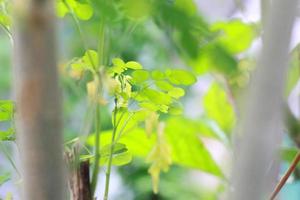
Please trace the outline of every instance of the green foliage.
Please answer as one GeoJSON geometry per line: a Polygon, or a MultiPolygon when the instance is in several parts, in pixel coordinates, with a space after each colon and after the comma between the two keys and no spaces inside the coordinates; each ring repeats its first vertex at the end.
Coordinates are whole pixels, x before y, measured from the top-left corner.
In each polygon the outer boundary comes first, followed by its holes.
{"type": "MultiPolygon", "coordinates": [[[[14,104],[12,101],[8,100],[0,100],[0,122],[8,122],[8,123],[12,124],[12,120],[14,119],[14,104]]],[[[0,130],[0,141],[13,140],[15,139],[15,133],[14,128],[11,126],[5,130],[0,130]]]]}
{"type": "Polygon", "coordinates": [[[291,163],[293,161],[299,150],[297,148],[293,147],[284,147],[280,149],[281,158],[285,161],[291,163]]]}
{"type": "Polygon", "coordinates": [[[291,53],[291,60],[288,71],[287,77],[287,81],[285,94],[288,95],[289,95],[292,90],[296,85],[299,79],[300,74],[300,70],[299,66],[300,64],[299,59],[300,49],[299,44],[291,53]]]}
{"type": "Polygon", "coordinates": [[[93,15],[93,9],[91,5],[87,2],[83,3],[81,1],[75,0],[57,0],[56,3],[56,8],[57,14],[59,17],[63,17],[67,14],[69,13],[74,14],[81,20],[89,20],[93,15]]]}
{"type": "Polygon", "coordinates": [[[12,101],[8,100],[0,100],[0,121],[9,121],[13,119],[14,107],[14,105],[12,101]]]}
{"type": "Polygon", "coordinates": [[[212,23],[211,29],[212,31],[220,33],[220,37],[217,37],[217,42],[221,44],[224,47],[231,53],[235,54],[240,53],[244,51],[249,48],[252,43],[252,42],[255,37],[254,27],[250,24],[246,24],[239,20],[231,20],[233,21],[225,22],[217,22],[213,24],[212,23]]]}
{"type": "MultiPolygon", "coordinates": [[[[128,150],[125,144],[119,143],[115,143],[113,147],[112,158],[112,164],[118,166],[124,165],[130,163],[132,159],[132,155],[128,150]]],[[[104,146],[103,146],[100,151],[100,165],[107,165],[108,163],[111,152],[110,151],[112,144],[108,144],[104,146]]]]}
{"type": "Polygon", "coordinates": [[[229,102],[228,97],[225,91],[221,87],[221,86],[216,83],[213,83],[210,88],[206,95],[205,94],[203,105],[206,112],[205,111],[206,114],[209,118],[214,120],[219,125],[222,130],[228,134],[231,133],[232,128],[234,127],[235,121],[235,115],[234,110],[231,103],[229,102]]]}
{"type": "MultiPolygon", "coordinates": [[[[195,124],[195,122],[190,122],[190,124],[188,120],[183,120],[179,118],[171,119],[165,122],[166,126],[164,132],[165,141],[168,145],[170,149],[171,154],[171,160],[175,163],[183,166],[197,169],[222,177],[222,173],[219,168],[202,142],[199,136],[204,132],[200,132],[206,129],[205,128],[195,124]],[[194,123],[194,127],[190,126],[187,128],[188,125],[193,125],[194,123]]],[[[122,134],[116,142],[120,143],[125,144],[128,149],[132,154],[134,156],[145,158],[147,158],[151,151],[154,147],[156,145],[157,135],[153,134],[149,137],[143,129],[136,126],[129,129],[122,134]]],[[[101,146],[106,146],[104,145],[110,144],[111,140],[112,130],[101,132],[101,146]]],[[[87,140],[88,145],[93,146],[95,145],[95,134],[92,134],[87,140]]],[[[207,132],[206,130],[206,134],[214,135],[213,131],[207,132]]]]}
{"type": "Polygon", "coordinates": [[[9,180],[10,180],[11,176],[10,173],[3,173],[5,174],[1,174],[0,177],[0,186],[9,180]]]}

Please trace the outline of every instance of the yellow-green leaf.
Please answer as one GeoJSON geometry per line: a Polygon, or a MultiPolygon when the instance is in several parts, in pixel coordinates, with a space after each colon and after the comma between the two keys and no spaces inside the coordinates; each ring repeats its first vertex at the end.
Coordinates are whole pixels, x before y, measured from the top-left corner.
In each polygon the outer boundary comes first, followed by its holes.
{"type": "Polygon", "coordinates": [[[130,61],[126,63],[125,66],[127,68],[133,69],[136,70],[143,69],[142,65],[139,63],[134,61],[130,61]]]}

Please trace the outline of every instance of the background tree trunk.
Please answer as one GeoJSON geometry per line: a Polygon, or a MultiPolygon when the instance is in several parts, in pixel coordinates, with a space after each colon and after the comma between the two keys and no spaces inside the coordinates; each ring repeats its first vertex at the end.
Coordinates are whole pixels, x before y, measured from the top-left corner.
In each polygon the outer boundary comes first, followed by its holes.
{"type": "Polygon", "coordinates": [[[297,0],[273,0],[271,8],[267,10],[269,15],[266,19],[264,31],[263,49],[260,60],[252,82],[250,86],[250,92],[246,109],[246,113],[241,127],[242,135],[242,140],[237,151],[237,157],[233,169],[233,191],[230,196],[229,200],[256,200],[265,199],[272,180],[270,168],[278,159],[278,151],[283,131],[281,110],[283,105],[283,93],[287,67],[290,38],[293,22],[296,14],[297,0]]]}
{"type": "Polygon", "coordinates": [[[63,159],[62,132],[62,118],[60,98],[60,92],[58,86],[58,78],[56,65],[55,44],[55,19],[53,9],[54,0],[14,0],[14,31],[13,35],[14,43],[14,89],[16,101],[17,116],[16,118],[17,138],[19,146],[21,160],[23,192],[21,198],[25,200],[65,200],[64,188],[63,159]]]}

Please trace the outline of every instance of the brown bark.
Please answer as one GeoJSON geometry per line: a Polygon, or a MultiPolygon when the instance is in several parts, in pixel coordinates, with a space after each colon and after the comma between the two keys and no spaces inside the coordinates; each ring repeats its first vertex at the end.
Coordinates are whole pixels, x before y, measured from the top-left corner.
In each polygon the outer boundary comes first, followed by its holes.
{"type": "Polygon", "coordinates": [[[81,161],[79,161],[78,156],[78,155],[75,150],[71,153],[72,152],[67,152],[66,155],[66,159],[69,166],[69,172],[70,170],[69,177],[69,184],[71,195],[72,200],[92,200],[91,190],[90,183],[90,177],[89,166],[90,168],[89,160],[81,161]]]}
{"type": "Polygon", "coordinates": [[[14,88],[17,113],[16,120],[17,138],[20,149],[20,153],[23,185],[23,190],[22,199],[27,200],[65,200],[64,188],[63,157],[61,108],[60,97],[61,96],[58,85],[58,79],[56,63],[55,46],[55,19],[53,9],[54,0],[14,0],[14,27],[13,31],[14,47],[13,57],[14,67],[14,88]]]}

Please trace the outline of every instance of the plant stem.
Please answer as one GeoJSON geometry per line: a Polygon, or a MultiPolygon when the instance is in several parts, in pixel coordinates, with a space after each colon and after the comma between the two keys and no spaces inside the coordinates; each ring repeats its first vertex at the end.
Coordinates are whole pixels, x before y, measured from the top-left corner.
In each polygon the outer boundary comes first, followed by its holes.
{"type": "Polygon", "coordinates": [[[293,173],[296,168],[296,167],[300,160],[300,150],[295,157],[291,165],[279,182],[276,186],[270,198],[270,200],[274,200],[277,195],[285,184],[288,179],[292,173],[293,173]]]}
{"type": "Polygon", "coordinates": [[[99,170],[99,164],[100,156],[99,151],[100,153],[100,105],[99,107],[97,102],[96,101],[97,106],[96,104],[95,121],[95,128],[96,132],[95,137],[95,157],[94,168],[92,174],[91,187],[91,191],[92,195],[94,195],[97,183],[97,179],[99,170]]]}
{"type": "MultiPolygon", "coordinates": [[[[100,133],[101,131],[100,126],[101,122],[100,115],[100,105],[97,101],[96,104],[96,121],[95,119],[96,124],[96,128],[95,145],[95,159],[91,183],[92,193],[94,195],[96,187],[98,180],[99,167],[100,153],[99,155],[100,149],[100,133]]],[[[104,65],[105,65],[105,61],[104,57],[105,57],[104,53],[105,49],[105,23],[103,18],[100,23],[99,37],[98,48],[98,56],[100,67],[104,65]]],[[[101,86],[102,86],[101,76],[101,72],[99,72],[94,76],[99,76],[97,88],[97,94],[100,94],[102,90],[101,86]]]]}
{"type": "Polygon", "coordinates": [[[117,129],[116,120],[118,110],[117,103],[117,99],[115,99],[115,104],[113,120],[113,130],[111,142],[111,146],[109,158],[106,174],[105,188],[104,197],[103,199],[106,200],[108,199],[109,186],[110,182],[110,178],[112,163],[113,154],[115,138],[117,129]]]}
{"type": "Polygon", "coordinates": [[[70,11],[71,14],[74,21],[79,32],[80,36],[81,39],[85,50],[91,63],[93,68],[96,70],[97,67],[93,60],[91,54],[90,56],[90,52],[88,52],[88,46],[85,38],[84,35],[83,31],[80,25],[80,23],[73,10],[68,3],[64,0],[63,1],[64,3],[70,11]]]}

